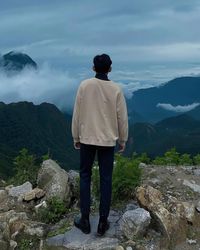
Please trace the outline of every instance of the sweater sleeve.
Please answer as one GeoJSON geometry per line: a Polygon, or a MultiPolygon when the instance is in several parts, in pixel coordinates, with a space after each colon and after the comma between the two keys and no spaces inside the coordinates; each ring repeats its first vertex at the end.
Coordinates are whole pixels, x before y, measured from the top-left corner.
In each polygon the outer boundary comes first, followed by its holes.
{"type": "Polygon", "coordinates": [[[125,143],[128,139],[128,118],[126,102],[123,94],[121,89],[118,95],[117,100],[117,114],[118,128],[119,138],[118,140],[119,144],[125,143]]]}
{"type": "Polygon", "coordinates": [[[77,93],[74,106],[72,121],[72,135],[74,142],[79,142],[80,138],[79,140],[79,120],[80,110],[81,94],[81,86],[80,86],[77,92],[77,93]]]}

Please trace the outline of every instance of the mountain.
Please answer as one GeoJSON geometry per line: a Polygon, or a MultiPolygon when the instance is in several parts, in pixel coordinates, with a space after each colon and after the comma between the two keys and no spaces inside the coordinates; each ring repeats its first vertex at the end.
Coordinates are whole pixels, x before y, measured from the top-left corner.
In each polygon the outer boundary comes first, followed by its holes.
{"type": "Polygon", "coordinates": [[[71,133],[71,117],[63,114],[55,105],[47,103],[43,103],[39,105],[35,105],[30,102],[24,102],[5,104],[1,102],[0,105],[0,172],[6,175],[12,172],[11,168],[13,159],[19,152],[23,148],[27,148],[29,152],[38,156],[41,156],[49,152],[51,157],[59,162],[65,169],[70,168],[77,168],[78,160],[77,152],[73,149],[71,133]]]}
{"type": "Polygon", "coordinates": [[[128,142],[127,149],[127,154],[130,154],[135,151],[139,153],[145,152],[152,157],[159,155],[161,155],[172,147],[176,147],[178,152],[182,153],[186,153],[195,154],[200,153],[200,120],[197,120],[187,114],[183,114],[178,116],[165,119],[155,124],[145,123],[137,123],[130,127],[129,134],[130,137],[128,142]]]}
{"type": "Polygon", "coordinates": [[[33,59],[26,54],[19,52],[12,51],[2,56],[0,65],[4,70],[9,72],[10,71],[20,71],[24,69],[26,67],[28,67],[36,69],[37,67],[37,65],[35,61],[33,61],[33,59]]]}
{"type": "Polygon", "coordinates": [[[127,105],[130,113],[133,110],[141,115],[146,118],[146,121],[155,123],[159,121],[168,117],[177,116],[178,113],[173,111],[167,110],[156,106],[160,103],[165,103],[170,104],[174,106],[181,105],[181,106],[188,105],[195,103],[200,103],[200,77],[180,77],[168,82],[165,84],[158,87],[153,87],[146,89],[142,89],[137,91],[133,93],[133,97],[127,101],[127,105]]]}
{"type": "Polygon", "coordinates": [[[186,113],[187,114],[197,120],[200,120],[200,106],[199,106],[194,109],[186,113]]]}

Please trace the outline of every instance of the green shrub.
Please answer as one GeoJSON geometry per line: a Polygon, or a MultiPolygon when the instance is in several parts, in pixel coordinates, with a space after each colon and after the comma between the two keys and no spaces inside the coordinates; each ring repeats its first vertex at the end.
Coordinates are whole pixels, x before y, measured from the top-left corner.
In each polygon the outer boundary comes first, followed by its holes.
{"type": "Polygon", "coordinates": [[[134,158],[140,162],[147,164],[150,164],[151,162],[151,160],[146,153],[142,153],[141,155],[133,154],[132,158],[134,159],[134,158]]]}
{"type": "Polygon", "coordinates": [[[48,199],[47,202],[47,208],[44,208],[40,209],[38,216],[40,220],[46,223],[54,223],[58,221],[63,217],[61,216],[67,212],[67,209],[65,203],[58,197],[54,196],[54,197],[48,199]]]}
{"type": "Polygon", "coordinates": [[[172,148],[164,154],[164,155],[166,162],[167,165],[178,165],[179,163],[179,158],[180,154],[177,152],[175,147],[172,148]]]}
{"type": "Polygon", "coordinates": [[[24,182],[29,181],[34,185],[32,186],[36,186],[37,177],[38,169],[39,171],[39,166],[36,165],[36,160],[34,156],[29,154],[27,149],[23,148],[19,153],[19,155],[18,156],[14,158],[14,163],[13,161],[14,166],[14,170],[15,174],[9,181],[9,183],[11,183],[17,185],[23,184],[24,182]]]}
{"type": "Polygon", "coordinates": [[[159,157],[157,157],[151,162],[155,165],[167,165],[166,159],[163,157],[158,156],[159,157]]]}
{"type": "Polygon", "coordinates": [[[134,191],[136,187],[137,186],[138,186],[141,180],[141,168],[140,170],[139,165],[140,161],[139,158],[134,158],[136,159],[124,157],[120,155],[116,155],[116,160],[115,165],[113,170],[112,193],[112,203],[116,203],[123,200],[127,200],[131,198],[133,198],[134,191]]]}
{"type": "Polygon", "coordinates": [[[200,165],[200,154],[196,154],[198,155],[194,156],[193,160],[195,165],[200,165]]]}
{"type": "Polygon", "coordinates": [[[188,165],[192,165],[193,164],[193,160],[191,158],[190,154],[184,154],[180,155],[179,161],[179,165],[183,165],[187,166],[188,165]]]}

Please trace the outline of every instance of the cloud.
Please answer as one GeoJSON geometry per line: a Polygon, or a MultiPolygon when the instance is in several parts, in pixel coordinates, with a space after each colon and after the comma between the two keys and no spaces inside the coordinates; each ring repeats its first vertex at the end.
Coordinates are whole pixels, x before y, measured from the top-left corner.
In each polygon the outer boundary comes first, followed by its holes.
{"type": "Polygon", "coordinates": [[[194,103],[186,105],[180,105],[174,106],[170,104],[164,103],[158,103],[156,106],[164,109],[170,111],[176,112],[178,113],[182,113],[190,111],[194,109],[200,105],[200,103],[194,103]]]}
{"type": "MultiPolygon", "coordinates": [[[[47,102],[55,104],[57,107],[70,113],[72,111],[77,90],[81,81],[86,78],[88,78],[88,72],[83,72],[74,76],[68,71],[56,69],[47,64],[43,64],[38,70],[33,70],[29,68],[25,68],[24,70],[17,74],[8,76],[2,71],[0,71],[0,100],[6,103],[22,101],[29,101],[35,104],[39,104],[43,102],[47,102]]],[[[131,83],[127,84],[120,83],[120,84],[127,98],[131,98],[133,91],[142,87],[139,82],[135,83],[131,83]]]]}
{"type": "Polygon", "coordinates": [[[71,111],[73,104],[77,88],[80,82],[78,78],[76,79],[71,77],[69,73],[65,71],[56,70],[47,65],[43,65],[39,70],[24,69],[21,73],[7,77],[6,73],[0,72],[0,100],[6,103],[22,101],[30,101],[36,104],[43,102],[48,102],[56,104],[60,109],[71,111]]]}

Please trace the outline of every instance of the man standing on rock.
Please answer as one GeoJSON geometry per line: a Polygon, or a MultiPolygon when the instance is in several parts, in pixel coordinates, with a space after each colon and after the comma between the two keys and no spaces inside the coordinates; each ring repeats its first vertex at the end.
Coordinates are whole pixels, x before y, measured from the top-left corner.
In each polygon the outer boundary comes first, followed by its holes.
{"type": "Polygon", "coordinates": [[[92,168],[95,158],[97,152],[100,177],[100,198],[99,213],[100,217],[97,232],[100,237],[109,229],[109,223],[107,219],[109,214],[111,200],[112,186],[112,174],[114,158],[114,152],[116,141],[118,141],[119,147],[119,152],[123,152],[125,149],[126,143],[128,136],[128,121],[126,104],[124,96],[120,87],[115,83],[108,79],[108,73],[111,72],[111,66],[112,62],[109,56],[105,54],[94,56],[93,62],[94,64],[93,69],[96,73],[94,78],[84,80],[80,85],[77,94],[74,109],[72,123],[72,133],[74,141],[74,145],[75,149],[80,149],[80,203],[81,217],[74,220],[74,224],[83,232],[87,234],[91,232],[89,219],[90,207],[90,191],[92,168]]]}

